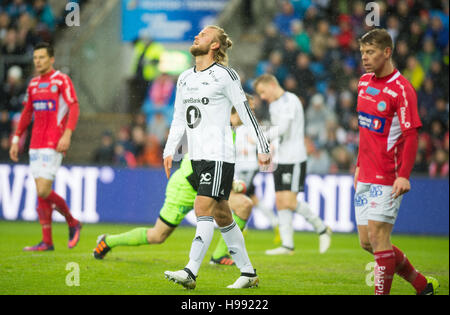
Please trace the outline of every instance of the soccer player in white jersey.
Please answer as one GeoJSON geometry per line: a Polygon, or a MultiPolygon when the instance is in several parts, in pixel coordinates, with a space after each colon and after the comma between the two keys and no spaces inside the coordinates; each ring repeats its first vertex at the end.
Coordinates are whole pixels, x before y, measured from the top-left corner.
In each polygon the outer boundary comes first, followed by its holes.
{"type": "Polygon", "coordinates": [[[195,178],[198,184],[197,196],[194,203],[194,208],[197,219],[196,233],[190,249],[189,262],[182,271],[165,271],[165,277],[189,289],[194,289],[196,285],[196,278],[213,236],[215,220],[219,227],[233,259],[241,272],[241,276],[227,288],[245,288],[258,286],[259,280],[248,256],[242,232],[233,220],[228,200],[233,181],[235,157],[235,151],[230,123],[231,107],[235,107],[245,125],[251,127],[258,142],[258,159],[261,166],[267,167],[271,161],[269,145],[249,107],[237,73],[232,69],[227,67],[227,49],[232,46],[232,42],[222,28],[215,26],[207,26],[196,36],[190,51],[195,58],[195,66],[185,71],[178,77],[174,116],[164,152],[164,165],[167,177],[169,178],[173,159],[182,138],[186,132],[189,155],[191,159],[195,178]]]}
{"type": "Polygon", "coordinates": [[[269,111],[272,128],[277,128],[271,134],[275,135],[271,142],[277,146],[272,160],[278,165],[274,171],[274,178],[276,194],[276,206],[278,213],[280,234],[282,243],[280,247],[266,251],[266,255],[281,255],[294,253],[294,241],[293,218],[294,212],[301,214],[312,226],[319,235],[319,253],[327,252],[331,242],[331,231],[317,215],[313,213],[306,202],[297,200],[297,194],[304,191],[304,183],[306,175],[306,151],[304,143],[304,116],[302,104],[298,97],[294,94],[284,90],[274,76],[269,74],[264,74],[256,79],[254,85],[255,90],[261,99],[269,103],[269,111]]]}

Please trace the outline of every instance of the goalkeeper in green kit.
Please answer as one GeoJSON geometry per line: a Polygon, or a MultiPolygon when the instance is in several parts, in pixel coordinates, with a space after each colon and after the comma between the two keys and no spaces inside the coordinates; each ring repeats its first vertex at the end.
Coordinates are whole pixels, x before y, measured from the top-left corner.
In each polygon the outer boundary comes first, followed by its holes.
{"type": "MultiPolygon", "coordinates": [[[[187,154],[183,158],[179,169],[171,176],[166,188],[166,196],[165,201],[155,225],[151,228],[137,228],[125,233],[116,235],[100,235],[97,241],[97,245],[93,252],[95,259],[103,259],[110,250],[118,246],[135,246],[157,244],[163,243],[171,234],[182,221],[189,211],[194,208],[194,201],[197,194],[196,180],[194,178],[191,162],[187,154]]],[[[229,198],[230,206],[233,210],[233,218],[242,231],[243,230],[250,215],[253,205],[252,200],[243,194],[244,187],[241,181],[234,181],[233,188],[229,198]]],[[[229,254],[225,241],[221,238],[212,256],[210,263],[214,264],[229,265],[235,265],[229,254]]]]}

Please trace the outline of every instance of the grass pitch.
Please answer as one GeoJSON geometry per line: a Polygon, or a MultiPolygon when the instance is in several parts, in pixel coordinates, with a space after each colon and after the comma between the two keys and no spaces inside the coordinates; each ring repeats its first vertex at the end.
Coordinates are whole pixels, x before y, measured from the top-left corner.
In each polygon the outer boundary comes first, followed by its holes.
{"type": "MultiPolygon", "coordinates": [[[[68,228],[65,224],[53,223],[54,251],[37,253],[23,252],[22,247],[36,244],[41,238],[40,224],[34,223],[0,221],[0,295],[54,294],[75,295],[81,294],[182,295],[365,295],[373,295],[374,288],[366,284],[366,280],[371,280],[371,270],[366,270],[366,266],[373,261],[372,256],[360,249],[357,234],[334,234],[331,247],[326,254],[318,254],[318,237],[313,233],[295,232],[296,250],[294,256],[266,256],[263,251],[274,247],[272,231],[249,230],[246,236],[246,243],[250,258],[260,277],[260,286],[256,289],[232,290],[225,288],[239,277],[239,270],[233,266],[214,266],[207,264],[220,234],[217,230],[200,272],[196,289],[189,291],[164,279],[163,271],[182,269],[188,261],[189,249],[196,229],[190,227],[179,227],[164,244],[138,247],[117,247],[102,261],[95,260],[92,255],[97,236],[104,233],[114,234],[124,232],[136,227],[135,225],[85,224],[82,230],[80,244],[70,251],[67,247],[68,228]],[[77,271],[80,279],[77,284],[77,271]]],[[[393,235],[392,241],[405,252],[414,266],[424,274],[433,276],[441,282],[440,295],[449,295],[449,237],[393,235]]],[[[414,291],[408,283],[396,276],[390,294],[412,295],[414,291]]]]}

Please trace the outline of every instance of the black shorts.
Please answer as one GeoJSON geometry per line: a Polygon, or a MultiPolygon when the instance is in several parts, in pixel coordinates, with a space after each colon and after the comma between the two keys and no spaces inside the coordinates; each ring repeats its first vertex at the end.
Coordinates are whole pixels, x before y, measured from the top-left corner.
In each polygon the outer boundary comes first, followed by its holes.
{"type": "Polygon", "coordinates": [[[234,172],[234,164],[221,161],[208,161],[204,160],[196,161],[192,160],[193,175],[192,178],[196,181],[197,191],[197,195],[205,196],[213,198],[218,201],[223,200],[228,200],[232,187],[234,172]]]}
{"type": "Polygon", "coordinates": [[[306,161],[301,163],[291,164],[278,164],[277,169],[273,172],[275,188],[275,191],[282,191],[303,192],[306,175],[306,161]]]}
{"type": "Polygon", "coordinates": [[[237,178],[240,180],[244,181],[246,186],[246,190],[245,195],[249,196],[250,197],[255,194],[254,177],[258,174],[259,170],[242,170],[237,174],[237,178]]]}

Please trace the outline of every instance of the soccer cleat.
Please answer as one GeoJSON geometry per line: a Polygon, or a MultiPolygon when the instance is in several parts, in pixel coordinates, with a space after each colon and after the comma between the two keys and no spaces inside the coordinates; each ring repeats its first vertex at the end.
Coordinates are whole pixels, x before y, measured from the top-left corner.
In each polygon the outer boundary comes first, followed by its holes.
{"type": "Polygon", "coordinates": [[[282,246],[277,248],[269,250],[266,250],[266,255],[293,255],[295,250],[285,247],[282,246]]]}
{"type": "Polygon", "coordinates": [[[231,285],[227,286],[227,288],[232,289],[238,289],[249,288],[258,287],[259,283],[259,279],[255,272],[254,274],[243,273],[242,272],[240,277],[231,285]]]}
{"type": "Polygon", "coordinates": [[[181,285],[185,288],[189,290],[191,289],[195,289],[196,285],[196,278],[190,270],[186,268],[182,269],[184,270],[174,271],[175,272],[170,271],[166,271],[164,272],[165,278],[176,283],[181,285]]]}
{"type": "Polygon", "coordinates": [[[423,291],[418,294],[419,295],[436,295],[439,289],[440,285],[437,279],[434,278],[429,276],[424,277],[427,279],[427,285],[423,291]]]}
{"type": "Polygon", "coordinates": [[[34,246],[28,246],[24,248],[23,247],[23,251],[53,251],[55,246],[44,243],[46,242],[41,241],[40,243],[34,246]]]}
{"type": "Polygon", "coordinates": [[[211,258],[210,263],[212,265],[229,265],[227,266],[235,265],[235,262],[228,256],[223,256],[216,259],[215,260],[212,256],[211,258]]]}
{"type": "Polygon", "coordinates": [[[331,228],[327,226],[325,231],[320,234],[319,237],[319,252],[322,254],[326,252],[329,248],[331,244],[331,238],[332,232],[331,228]]]}
{"type": "Polygon", "coordinates": [[[93,252],[94,257],[99,260],[104,258],[104,256],[112,249],[105,243],[106,235],[104,234],[102,235],[100,235],[97,240],[97,245],[93,252]]]}
{"type": "Polygon", "coordinates": [[[80,233],[82,226],[80,222],[79,221],[77,225],[73,227],[69,227],[69,235],[68,248],[71,249],[75,247],[78,243],[80,239],[80,233]]]}

